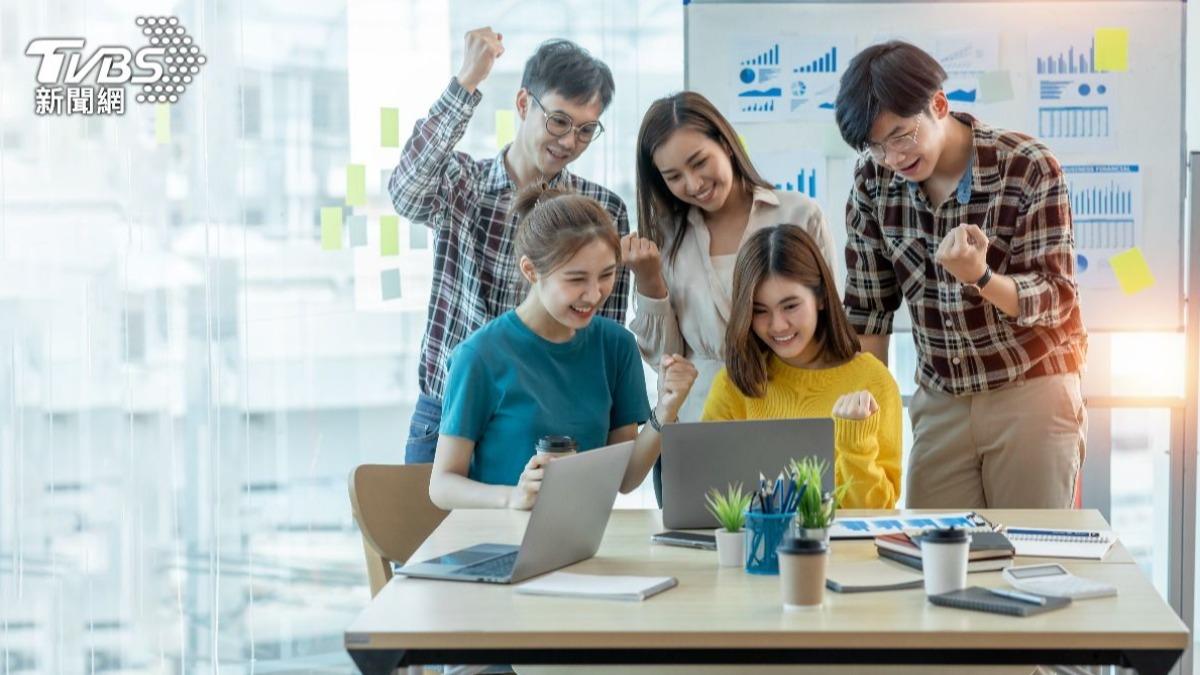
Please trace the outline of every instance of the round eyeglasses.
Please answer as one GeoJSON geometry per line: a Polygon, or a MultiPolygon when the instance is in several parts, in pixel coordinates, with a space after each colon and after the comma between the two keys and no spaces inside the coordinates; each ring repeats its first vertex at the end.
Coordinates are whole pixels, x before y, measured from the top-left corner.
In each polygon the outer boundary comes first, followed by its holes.
{"type": "Polygon", "coordinates": [[[867,142],[862,151],[863,156],[873,159],[878,162],[883,162],[889,151],[901,155],[906,154],[914,150],[917,146],[921,117],[917,116],[916,124],[911,132],[891,137],[880,143],[867,142]]]}
{"type": "Polygon", "coordinates": [[[560,111],[548,111],[537,96],[530,93],[530,96],[542,111],[545,118],[545,127],[548,133],[555,137],[562,137],[574,131],[576,139],[581,143],[587,144],[594,141],[605,129],[600,122],[595,121],[576,126],[573,119],[568,115],[560,111]]]}

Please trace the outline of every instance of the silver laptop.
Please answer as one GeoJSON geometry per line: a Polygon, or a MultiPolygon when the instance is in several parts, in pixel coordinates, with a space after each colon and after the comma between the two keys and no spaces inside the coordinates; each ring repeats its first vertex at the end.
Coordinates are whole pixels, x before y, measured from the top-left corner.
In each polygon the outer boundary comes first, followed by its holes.
{"type": "Polygon", "coordinates": [[[396,573],[414,577],[507,584],[521,581],[592,557],[597,552],[634,445],[632,441],[592,450],[554,460],[546,466],[542,485],[528,521],[521,545],[480,544],[429,560],[399,568],[396,573]]]}
{"type": "Polygon", "coordinates": [[[828,418],[749,421],[680,423],[664,426],[661,456],[662,468],[663,525],[670,529],[715,528],[718,523],[706,508],[705,496],[712,487],[724,492],[729,483],[741,483],[746,490],[758,490],[760,473],[772,482],[792,460],[812,455],[824,459],[829,467],[823,488],[829,490],[833,488],[834,422],[828,418]]]}

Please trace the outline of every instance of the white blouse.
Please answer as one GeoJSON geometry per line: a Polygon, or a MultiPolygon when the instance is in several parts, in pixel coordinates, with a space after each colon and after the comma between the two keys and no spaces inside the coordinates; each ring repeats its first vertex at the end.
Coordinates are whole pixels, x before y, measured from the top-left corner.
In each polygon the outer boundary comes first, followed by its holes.
{"type": "MultiPolygon", "coordinates": [[[[679,249],[673,261],[669,260],[670,240],[662,247],[663,274],[668,290],[667,298],[651,299],[635,292],[635,316],[629,327],[635,333],[642,356],[656,370],[664,354],[679,353],[692,361],[700,373],[678,416],[683,421],[699,421],[713,379],[723,366],[723,341],[731,304],[733,263],[737,255],[710,256],[710,233],[699,208],[692,207],[687,214],[688,225],[683,231],[679,249]]],[[[742,244],[759,229],[779,224],[793,224],[801,227],[813,237],[831,269],[835,269],[832,239],[825,219],[817,203],[804,194],[756,188],[747,226],[741,240],[742,244]]]]}

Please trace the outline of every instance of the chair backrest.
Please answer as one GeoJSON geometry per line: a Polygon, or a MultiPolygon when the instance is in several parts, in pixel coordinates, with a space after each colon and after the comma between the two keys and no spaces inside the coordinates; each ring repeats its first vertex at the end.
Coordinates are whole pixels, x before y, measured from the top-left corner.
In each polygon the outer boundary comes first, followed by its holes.
{"type": "Polygon", "coordinates": [[[428,495],[432,464],[394,465],[365,465],[357,466],[352,472],[349,481],[349,493],[354,516],[362,534],[372,596],[376,595],[392,577],[391,562],[404,563],[449,513],[434,506],[428,495]]]}

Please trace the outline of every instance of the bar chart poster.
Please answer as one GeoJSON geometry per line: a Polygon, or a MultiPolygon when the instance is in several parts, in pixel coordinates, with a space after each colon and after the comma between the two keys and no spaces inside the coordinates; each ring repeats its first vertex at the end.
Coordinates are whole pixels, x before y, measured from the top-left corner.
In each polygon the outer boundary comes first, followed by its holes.
{"type": "Polygon", "coordinates": [[[767,121],[780,119],[785,109],[784,94],[787,83],[784,47],[777,37],[742,37],[733,41],[728,60],[733,77],[733,100],[727,108],[730,118],[736,121],[767,121]]]}
{"type": "Polygon", "coordinates": [[[753,154],[752,161],[763,177],[779,191],[802,193],[817,201],[824,211],[826,206],[827,184],[827,166],[826,157],[822,154],[810,151],[794,150],[785,151],[757,152],[753,154]]]}
{"type": "Polygon", "coordinates": [[[1096,48],[1094,35],[1086,32],[1044,33],[1031,35],[1028,44],[1028,64],[1032,77],[1031,129],[1055,151],[1066,153],[1080,153],[1111,150],[1116,146],[1117,95],[1121,74],[1100,72],[1096,69],[1096,48]]]}
{"type": "Polygon", "coordinates": [[[787,119],[814,121],[832,121],[839,81],[842,73],[854,54],[854,36],[822,36],[818,37],[793,37],[786,40],[787,50],[792,59],[787,62],[788,82],[785,92],[786,108],[782,113],[787,119]]]}
{"type": "Polygon", "coordinates": [[[1083,164],[1062,166],[1068,183],[1076,254],[1076,267],[1077,279],[1081,287],[1096,288],[1118,288],[1118,282],[1108,262],[1112,255],[1142,245],[1143,219],[1143,172],[1138,164],[1083,164]]]}

